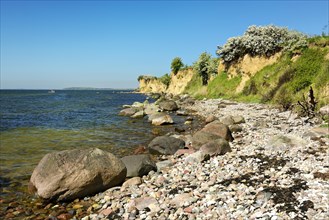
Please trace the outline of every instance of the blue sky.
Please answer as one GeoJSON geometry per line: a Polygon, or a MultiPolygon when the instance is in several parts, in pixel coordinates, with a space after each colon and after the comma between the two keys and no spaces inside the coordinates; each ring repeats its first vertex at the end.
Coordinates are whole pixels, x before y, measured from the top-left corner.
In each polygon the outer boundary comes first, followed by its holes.
{"type": "Polygon", "coordinates": [[[159,76],[170,72],[170,64],[173,58],[177,56],[182,58],[183,62],[189,65],[196,61],[201,53],[207,51],[215,56],[216,46],[224,44],[229,37],[242,35],[249,25],[265,25],[272,24],[286,27],[312,35],[321,34],[323,30],[328,34],[328,28],[324,28],[328,23],[328,1],[149,1],[13,1],[1,1],[1,89],[58,89],[77,86],[105,88],[134,88],[138,86],[137,77],[144,74],[159,76]]]}

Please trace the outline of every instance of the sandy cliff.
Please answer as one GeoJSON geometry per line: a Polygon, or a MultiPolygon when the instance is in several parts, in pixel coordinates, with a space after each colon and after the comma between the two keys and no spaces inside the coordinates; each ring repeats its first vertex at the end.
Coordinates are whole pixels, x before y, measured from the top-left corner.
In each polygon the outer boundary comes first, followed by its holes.
{"type": "Polygon", "coordinates": [[[167,86],[163,83],[156,77],[150,76],[142,76],[138,78],[139,84],[139,92],[146,93],[157,93],[166,92],[167,88],[167,86]]]}

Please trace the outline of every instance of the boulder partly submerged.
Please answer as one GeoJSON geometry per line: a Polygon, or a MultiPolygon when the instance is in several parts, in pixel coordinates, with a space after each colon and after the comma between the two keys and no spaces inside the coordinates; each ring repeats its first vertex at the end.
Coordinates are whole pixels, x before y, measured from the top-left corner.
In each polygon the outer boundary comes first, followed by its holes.
{"type": "Polygon", "coordinates": [[[111,187],[119,185],[125,180],[127,171],[126,167],[122,161],[111,153],[95,148],[88,149],[81,149],[67,150],[48,154],[43,157],[33,172],[29,184],[29,191],[35,193],[40,197],[47,200],[68,201],[94,194],[105,190],[111,187]]]}

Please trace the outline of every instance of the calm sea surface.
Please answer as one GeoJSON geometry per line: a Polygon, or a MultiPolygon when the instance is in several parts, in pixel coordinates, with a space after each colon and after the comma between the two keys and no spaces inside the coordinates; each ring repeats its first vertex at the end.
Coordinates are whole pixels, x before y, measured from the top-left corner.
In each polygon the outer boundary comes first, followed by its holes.
{"type": "Polygon", "coordinates": [[[0,196],[3,197],[10,194],[13,190],[17,192],[17,187],[25,188],[27,183],[34,168],[43,156],[48,153],[67,149],[95,147],[109,151],[118,156],[131,154],[132,149],[140,144],[144,144],[152,140],[151,125],[144,120],[118,116],[118,114],[123,104],[131,104],[135,101],[145,102],[146,97],[141,94],[128,93],[116,90],[112,91],[105,90],[95,91],[72,91],[58,90],[54,93],[50,93],[46,90],[0,90],[0,183],[1,189],[0,196]]]}

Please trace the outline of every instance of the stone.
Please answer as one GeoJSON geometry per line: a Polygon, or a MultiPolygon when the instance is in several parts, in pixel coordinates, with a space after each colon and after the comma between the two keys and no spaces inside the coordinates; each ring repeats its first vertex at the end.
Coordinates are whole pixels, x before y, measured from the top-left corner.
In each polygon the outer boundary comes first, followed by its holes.
{"type": "Polygon", "coordinates": [[[146,104],[144,111],[146,115],[151,115],[157,113],[161,111],[158,106],[154,103],[152,103],[147,105],[146,104]]]}
{"type": "Polygon", "coordinates": [[[132,105],[132,107],[139,109],[142,109],[144,107],[144,103],[138,102],[134,102],[132,105]]]}
{"type": "Polygon", "coordinates": [[[174,154],[179,156],[180,155],[191,154],[195,152],[195,150],[193,149],[180,149],[174,154]]]}
{"type": "Polygon", "coordinates": [[[192,138],[192,145],[193,149],[198,150],[199,150],[201,146],[205,144],[214,140],[222,138],[221,136],[214,134],[213,134],[202,130],[195,133],[192,138]]]}
{"type": "Polygon", "coordinates": [[[230,116],[228,116],[221,118],[220,122],[224,124],[230,126],[228,125],[238,124],[245,123],[245,121],[244,117],[240,115],[232,116],[228,115],[230,116]]]}
{"type": "Polygon", "coordinates": [[[105,209],[101,211],[100,210],[100,214],[105,215],[103,216],[108,216],[114,211],[110,208],[107,208],[105,209]]]}
{"type": "Polygon", "coordinates": [[[191,98],[193,97],[189,97],[185,99],[183,100],[185,101],[181,101],[185,104],[183,105],[194,105],[195,103],[195,99],[191,98]]]}
{"type": "Polygon", "coordinates": [[[167,100],[159,102],[159,106],[161,110],[162,109],[165,111],[175,111],[179,109],[178,106],[175,101],[170,100],[167,100]]]}
{"type": "Polygon", "coordinates": [[[173,124],[174,122],[170,115],[165,114],[163,115],[162,115],[153,119],[152,118],[152,122],[151,120],[152,125],[156,125],[156,126],[168,124],[173,124]]]}
{"type": "Polygon", "coordinates": [[[161,170],[171,166],[173,165],[173,162],[170,160],[163,160],[165,161],[160,161],[156,163],[157,171],[161,171],[161,170]]]}
{"type": "Polygon", "coordinates": [[[151,160],[150,156],[145,154],[139,154],[141,155],[136,155],[126,156],[122,158],[121,159],[125,165],[127,169],[127,173],[126,177],[141,177],[148,174],[151,170],[152,170],[156,171],[156,167],[155,163],[151,160]]]}
{"type": "Polygon", "coordinates": [[[306,146],[306,141],[299,137],[291,135],[277,135],[270,139],[269,143],[266,145],[265,146],[266,149],[272,149],[270,150],[285,152],[283,151],[289,150],[294,147],[302,146],[306,146]]]}
{"type": "Polygon", "coordinates": [[[218,120],[216,119],[218,118],[213,115],[209,115],[205,120],[205,121],[207,124],[212,122],[216,120],[218,120]]]}
{"type": "Polygon", "coordinates": [[[168,114],[165,113],[163,112],[157,112],[153,114],[148,114],[148,121],[151,122],[153,122],[151,121],[157,118],[162,117],[168,114]]]}
{"type": "Polygon", "coordinates": [[[235,124],[234,123],[234,121],[232,117],[233,116],[227,116],[222,118],[221,117],[220,122],[228,126],[231,125],[235,124]]]}
{"type": "Polygon", "coordinates": [[[136,147],[133,153],[135,155],[142,154],[146,153],[146,147],[141,145],[137,147],[136,147]]]}
{"type": "Polygon", "coordinates": [[[224,139],[216,139],[216,140],[209,142],[203,145],[200,149],[200,151],[202,151],[205,153],[210,155],[211,156],[218,155],[222,155],[228,152],[230,152],[232,151],[228,142],[224,139]]]}
{"type": "Polygon", "coordinates": [[[134,200],[136,208],[140,211],[144,210],[145,208],[149,208],[153,206],[158,206],[158,203],[156,199],[152,197],[140,197],[142,198],[137,198],[134,200]]]}
{"type": "Polygon", "coordinates": [[[172,137],[164,136],[159,136],[152,140],[148,146],[148,149],[151,154],[166,155],[171,155],[175,154],[178,149],[183,149],[185,145],[185,143],[183,140],[172,137]]]}
{"type": "Polygon", "coordinates": [[[308,137],[309,137],[314,140],[317,140],[321,138],[325,137],[329,135],[329,129],[325,127],[316,127],[309,130],[309,131],[304,133],[303,136],[308,137]]]}
{"type": "Polygon", "coordinates": [[[222,123],[217,120],[217,121],[212,122],[206,125],[202,130],[203,131],[220,136],[221,137],[228,141],[232,141],[234,140],[232,136],[231,132],[228,126],[222,123]]]}
{"type": "Polygon", "coordinates": [[[94,194],[105,190],[111,187],[119,185],[123,182],[126,176],[127,170],[123,162],[111,153],[95,148],[88,149],[80,149],[68,150],[46,154],[41,160],[34,170],[30,179],[29,188],[29,192],[36,192],[37,195],[44,199],[62,201],[68,201],[94,194]]]}
{"type": "Polygon", "coordinates": [[[235,115],[237,116],[232,116],[232,118],[234,122],[234,124],[238,124],[245,123],[245,121],[244,117],[240,115],[235,115]]]}
{"type": "Polygon", "coordinates": [[[137,108],[126,108],[122,110],[119,112],[120,117],[121,116],[131,116],[135,114],[138,110],[137,108]]]}
{"type": "Polygon", "coordinates": [[[192,164],[195,163],[200,163],[206,161],[210,159],[210,155],[209,154],[202,151],[196,151],[196,152],[189,155],[185,158],[185,162],[188,163],[192,164]]]}
{"type": "Polygon", "coordinates": [[[230,125],[229,128],[229,129],[232,133],[241,132],[243,129],[240,125],[236,124],[232,124],[234,125],[230,125]]]}
{"type": "Polygon", "coordinates": [[[122,184],[121,190],[123,190],[130,187],[130,186],[134,186],[139,185],[143,182],[142,181],[141,177],[134,177],[130,179],[129,179],[122,184]]]}
{"type": "Polygon", "coordinates": [[[177,110],[176,113],[177,115],[182,116],[187,116],[188,114],[189,113],[185,110],[177,110]]]}
{"type": "Polygon", "coordinates": [[[177,208],[190,205],[190,204],[196,200],[190,193],[182,193],[184,194],[179,194],[175,195],[175,196],[170,202],[171,205],[175,205],[177,208]],[[189,205],[186,205],[187,204],[189,205]]]}
{"type": "Polygon", "coordinates": [[[319,110],[320,114],[324,116],[327,116],[325,115],[329,116],[329,105],[328,105],[321,107],[319,110]]]}
{"type": "Polygon", "coordinates": [[[130,117],[134,118],[143,118],[144,116],[144,112],[145,111],[141,110],[139,111],[138,111],[130,117]]]}

